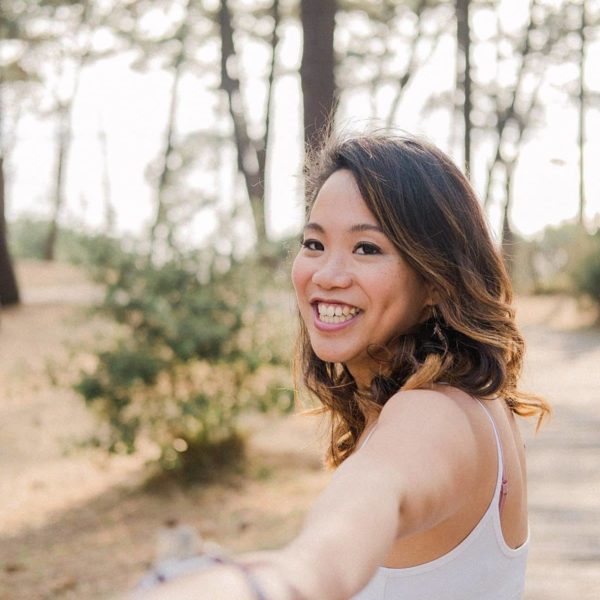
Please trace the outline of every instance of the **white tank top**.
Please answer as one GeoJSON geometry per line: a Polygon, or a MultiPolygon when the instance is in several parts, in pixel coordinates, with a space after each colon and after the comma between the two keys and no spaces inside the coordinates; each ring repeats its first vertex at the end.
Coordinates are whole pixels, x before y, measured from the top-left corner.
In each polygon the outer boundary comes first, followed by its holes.
{"type": "Polygon", "coordinates": [[[494,431],[498,454],[498,475],[493,497],[488,508],[480,521],[465,539],[448,553],[430,562],[412,567],[399,569],[380,567],[365,588],[350,600],[521,600],[524,592],[525,576],[529,537],[523,545],[516,549],[510,548],[506,543],[502,533],[499,508],[504,468],[501,444],[494,421],[486,408],[479,402],[490,420],[494,431]]]}

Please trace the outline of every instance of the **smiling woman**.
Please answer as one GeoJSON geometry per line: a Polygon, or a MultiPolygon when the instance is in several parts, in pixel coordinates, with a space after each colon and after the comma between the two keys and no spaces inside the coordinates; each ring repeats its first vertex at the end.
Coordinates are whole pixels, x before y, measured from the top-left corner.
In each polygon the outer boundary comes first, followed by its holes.
{"type": "Polygon", "coordinates": [[[369,347],[384,347],[393,336],[403,334],[424,318],[433,301],[434,290],[410,267],[384,232],[362,198],[351,171],[343,169],[332,174],[321,188],[311,210],[310,220],[305,227],[302,248],[294,263],[292,274],[302,320],[308,331],[312,351],[323,361],[344,364],[359,387],[367,389],[374,375],[379,375],[381,366],[369,353],[369,347]]]}
{"type": "Polygon", "coordinates": [[[328,462],[337,469],[330,483],[313,506],[299,535],[283,549],[197,569],[154,588],[141,598],[197,599],[418,600],[519,600],[523,595],[529,535],[524,448],[515,416],[543,416],[550,411],[544,400],[517,388],[525,344],[514,323],[510,284],[502,259],[492,243],[480,206],[466,178],[441,151],[415,138],[378,134],[329,141],[310,165],[307,189],[307,223],[292,273],[301,319],[298,365],[303,384],[316,395],[332,422],[328,462]]]}

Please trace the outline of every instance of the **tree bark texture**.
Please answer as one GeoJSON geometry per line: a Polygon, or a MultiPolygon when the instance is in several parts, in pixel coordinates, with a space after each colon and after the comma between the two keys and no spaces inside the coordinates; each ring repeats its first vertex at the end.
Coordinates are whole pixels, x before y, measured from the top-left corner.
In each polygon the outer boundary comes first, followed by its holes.
{"type": "Polygon", "coordinates": [[[335,72],[334,39],[336,4],[335,0],[301,0],[301,18],[303,29],[303,52],[300,70],[304,109],[304,136],[307,149],[316,147],[326,132],[335,107],[336,97],[335,72]]]}
{"type": "Polygon", "coordinates": [[[5,306],[14,305],[20,303],[20,298],[18,286],[7,242],[7,228],[5,216],[5,195],[4,174],[3,157],[0,155],[0,305],[5,306]]]}
{"type": "Polygon", "coordinates": [[[168,187],[170,171],[169,166],[169,160],[174,150],[175,127],[179,100],[179,89],[185,58],[185,38],[187,34],[187,26],[181,25],[176,38],[180,43],[180,49],[175,58],[173,66],[173,77],[170,95],[170,101],[164,145],[164,149],[161,158],[161,168],[156,187],[156,208],[154,221],[150,231],[150,246],[152,251],[157,240],[158,232],[163,225],[166,230],[163,237],[171,240],[172,232],[168,217],[168,208],[165,193],[168,187]]]}
{"type": "MultiPolygon", "coordinates": [[[[244,179],[255,223],[255,230],[259,247],[265,247],[267,243],[265,204],[265,181],[266,153],[268,141],[270,109],[273,79],[274,59],[271,64],[265,130],[265,136],[257,141],[250,136],[242,98],[238,71],[239,61],[234,44],[234,32],[231,15],[227,0],[221,0],[218,17],[221,35],[221,88],[227,93],[229,108],[233,123],[235,141],[237,152],[237,166],[244,179]]],[[[275,54],[277,41],[277,29],[279,18],[278,1],[273,2],[274,26],[272,41],[272,50],[275,54]]]]}
{"type": "MultiPolygon", "coordinates": [[[[78,95],[80,87],[82,71],[92,54],[91,39],[91,34],[89,34],[82,50],[76,61],[73,83],[69,99],[60,101],[58,91],[56,96],[58,107],[57,111],[58,121],[57,144],[57,162],[55,186],[52,213],[44,248],[44,260],[52,261],[55,257],[55,249],[59,231],[58,223],[65,199],[66,164],[73,139],[72,124],[72,118],[73,104],[78,95]]],[[[93,7],[91,2],[84,2],[79,26],[81,28],[88,23],[93,7]]]]}
{"type": "Polygon", "coordinates": [[[579,33],[580,48],[579,67],[579,111],[578,134],[579,160],[579,197],[578,222],[580,226],[584,226],[585,216],[585,206],[586,202],[585,191],[585,163],[584,159],[585,133],[586,86],[585,85],[585,67],[587,46],[586,31],[587,21],[586,0],[581,0],[581,11],[579,33]]]}
{"type": "Polygon", "coordinates": [[[463,93],[462,111],[464,140],[464,169],[466,174],[470,175],[471,155],[471,137],[472,123],[471,118],[472,102],[471,91],[472,85],[470,55],[470,47],[469,0],[456,0],[457,42],[457,86],[463,93]]]}
{"type": "Polygon", "coordinates": [[[58,146],[53,206],[48,231],[44,245],[44,259],[52,262],[55,258],[56,243],[58,238],[58,222],[61,210],[64,203],[65,171],[67,154],[71,139],[70,128],[70,105],[67,107],[62,107],[59,112],[59,117],[57,140],[57,148],[58,146]]]}

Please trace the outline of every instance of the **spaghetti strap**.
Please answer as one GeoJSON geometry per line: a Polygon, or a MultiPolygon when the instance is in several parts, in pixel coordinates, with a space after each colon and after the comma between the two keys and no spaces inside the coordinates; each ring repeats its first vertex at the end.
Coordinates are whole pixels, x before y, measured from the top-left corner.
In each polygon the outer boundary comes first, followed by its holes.
{"type": "Polygon", "coordinates": [[[495,422],[491,414],[482,401],[476,398],[477,401],[487,416],[492,426],[496,442],[498,459],[498,471],[496,487],[494,497],[498,497],[499,506],[501,511],[508,489],[508,481],[505,475],[505,470],[502,447],[498,430],[495,422]]]}
{"type": "Polygon", "coordinates": [[[376,425],[375,425],[367,435],[361,444],[358,449],[362,449],[367,443],[374,432],[376,428],[376,425]]]}

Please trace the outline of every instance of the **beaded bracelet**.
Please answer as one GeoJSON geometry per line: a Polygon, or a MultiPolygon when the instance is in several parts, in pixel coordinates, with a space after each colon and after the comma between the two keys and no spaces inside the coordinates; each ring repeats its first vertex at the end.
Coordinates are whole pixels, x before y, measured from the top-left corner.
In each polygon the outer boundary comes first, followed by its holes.
{"type": "Polygon", "coordinates": [[[243,576],[249,588],[255,596],[256,600],[268,600],[267,596],[251,570],[248,566],[228,558],[214,556],[216,557],[211,557],[214,563],[233,567],[239,570],[243,576]]]}
{"type": "MultiPolygon", "coordinates": [[[[220,555],[203,554],[199,556],[193,556],[183,559],[174,559],[164,561],[143,578],[136,588],[135,592],[140,592],[151,589],[158,585],[162,584],[181,576],[200,572],[215,566],[229,566],[235,568],[242,574],[247,585],[257,600],[269,600],[268,596],[252,571],[252,567],[258,567],[263,563],[253,563],[249,564],[241,563],[226,556],[220,555]]],[[[285,582],[289,592],[289,600],[304,600],[303,596],[288,582],[285,582]]]]}

